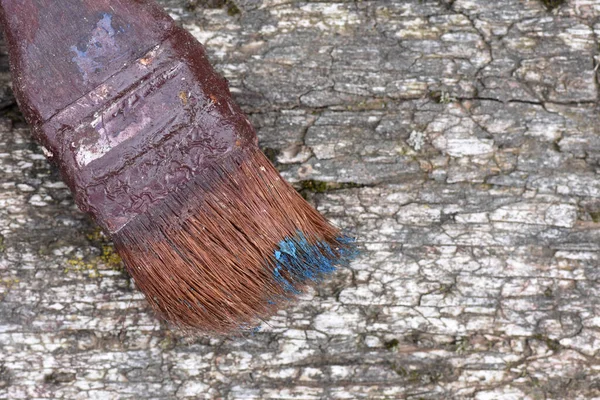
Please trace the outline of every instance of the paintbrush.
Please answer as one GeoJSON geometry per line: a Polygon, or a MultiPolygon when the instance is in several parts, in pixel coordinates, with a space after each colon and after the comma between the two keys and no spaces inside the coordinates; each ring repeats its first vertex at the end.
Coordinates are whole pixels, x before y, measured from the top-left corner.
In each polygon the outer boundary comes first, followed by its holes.
{"type": "Polygon", "coordinates": [[[15,98],[49,160],[57,165],[79,208],[90,215],[112,239],[128,271],[155,311],[175,326],[191,332],[229,333],[254,327],[356,255],[355,242],[325,220],[282,177],[258,148],[257,137],[251,123],[232,99],[226,80],[213,70],[202,46],[151,0],[0,0],[0,19],[8,45],[15,98]]]}

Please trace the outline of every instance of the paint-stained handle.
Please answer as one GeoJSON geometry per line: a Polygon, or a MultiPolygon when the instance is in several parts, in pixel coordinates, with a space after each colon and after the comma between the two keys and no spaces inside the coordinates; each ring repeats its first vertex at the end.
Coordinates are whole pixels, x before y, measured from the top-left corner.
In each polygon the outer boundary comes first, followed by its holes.
{"type": "Polygon", "coordinates": [[[5,37],[9,45],[13,75],[18,100],[27,119],[32,123],[45,121],[122,69],[125,64],[139,57],[164,40],[172,32],[173,22],[154,2],[141,0],[0,0],[0,19],[5,37]]]}
{"type": "Polygon", "coordinates": [[[59,167],[80,208],[89,213],[109,233],[116,232],[136,216],[154,205],[201,173],[207,165],[242,147],[256,145],[256,135],[250,123],[232,99],[226,82],[210,65],[203,48],[187,31],[177,27],[169,16],[150,0],[0,0],[0,19],[8,42],[14,90],[20,106],[35,135],[59,167]]]}

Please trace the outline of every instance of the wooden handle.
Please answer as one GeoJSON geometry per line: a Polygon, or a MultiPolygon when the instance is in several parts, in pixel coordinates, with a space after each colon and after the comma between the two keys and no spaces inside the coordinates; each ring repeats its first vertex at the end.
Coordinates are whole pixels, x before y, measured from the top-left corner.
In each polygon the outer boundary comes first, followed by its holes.
{"type": "Polygon", "coordinates": [[[118,231],[136,216],[154,206],[169,194],[183,187],[209,165],[237,150],[256,144],[256,135],[248,120],[233,101],[226,82],[210,65],[201,44],[186,31],[175,26],[171,18],[150,0],[0,0],[0,16],[8,43],[15,92],[20,105],[37,138],[46,148],[73,192],[78,206],[93,217],[109,234],[118,231]]]}
{"type": "Polygon", "coordinates": [[[44,122],[68,105],[87,93],[123,68],[124,64],[136,59],[164,40],[172,33],[173,22],[154,2],[142,0],[0,0],[0,20],[8,43],[16,95],[26,117],[31,123],[44,122]]]}

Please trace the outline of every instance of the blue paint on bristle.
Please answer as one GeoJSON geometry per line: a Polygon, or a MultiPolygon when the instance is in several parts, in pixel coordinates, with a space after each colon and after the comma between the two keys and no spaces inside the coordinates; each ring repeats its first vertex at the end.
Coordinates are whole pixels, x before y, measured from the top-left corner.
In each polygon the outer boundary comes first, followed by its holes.
{"type": "MultiPolygon", "coordinates": [[[[276,281],[288,295],[275,295],[266,301],[268,305],[276,305],[283,301],[289,301],[299,294],[298,286],[307,283],[307,281],[318,282],[322,281],[326,276],[332,274],[339,266],[347,266],[359,253],[354,239],[347,236],[340,236],[335,241],[337,245],[333,248],[326,241],[321,241],[311,244],[302,232],[298,231],[293,237],[287,237],[278,243],[278,247],[273,254],[273,260],[275,265],[273,269],[273,275],[276,281]]],[[[248,332],[253,336],[260,331],[261,325],[241,324],[240,330],[248,332]]]]}
{"type": "Polygon", "coordinates": [[[345,266],[359,254],[353,239],[346,236],[342,236],[335,239],[338,245],[334,250],[326,241],[321,241],[311,244],[302,232],[298,231],[293,237],[287,237],[279,243],[278,249],[274,251],[275,266],[273,273],[276,280],[286,292],[296,295],[300,293],[295,286],[299,284],[303,284],[308,281],[319,282],[336,270],[338,266],[345,266]],[[281,273],[285,271],[285,276],[281,273]]]}

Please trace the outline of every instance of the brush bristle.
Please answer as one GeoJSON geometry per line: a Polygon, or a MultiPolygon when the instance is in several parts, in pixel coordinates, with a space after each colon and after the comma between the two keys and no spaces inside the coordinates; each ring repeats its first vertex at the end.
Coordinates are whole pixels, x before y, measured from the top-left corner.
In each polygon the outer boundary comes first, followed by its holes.
{"type": "Polygon", "coordinates": [[[355,244],[329,223],[286,182],[259,149],[253,148],[238,151],[208,168],[189,183],[143,214],[139,215],[112,237],[131,275],[154,309],[167,320],[184,330],[194,332],[229,333],[249,329],[269,317],[312,284],[318,282],[341,265],[347,264],[356,254],[355,244]]]}

